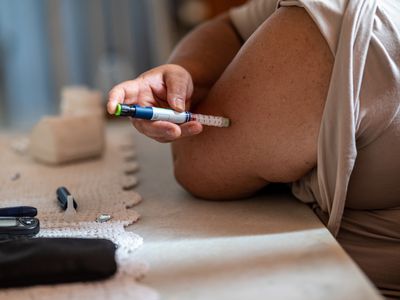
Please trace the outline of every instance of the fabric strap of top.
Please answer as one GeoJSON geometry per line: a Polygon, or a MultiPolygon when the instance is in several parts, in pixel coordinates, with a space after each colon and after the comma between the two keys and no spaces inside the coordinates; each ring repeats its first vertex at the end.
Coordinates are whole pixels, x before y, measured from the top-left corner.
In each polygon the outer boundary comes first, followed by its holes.
{"type": "Polygon", "coordinates": [[[322,199],[328,209],[329,215],[328,228],[333,235],[337,235],[339,230],[345,204],[348,185],[357,154],[356,143],[356,135],[359,112],[359,98],[365,63],[371,37],[377,1],[373,0],[349,0],[343,17],[340,35],[336,51],[334,64],[319,135],[318,148],[318,182],[322,199]]]}

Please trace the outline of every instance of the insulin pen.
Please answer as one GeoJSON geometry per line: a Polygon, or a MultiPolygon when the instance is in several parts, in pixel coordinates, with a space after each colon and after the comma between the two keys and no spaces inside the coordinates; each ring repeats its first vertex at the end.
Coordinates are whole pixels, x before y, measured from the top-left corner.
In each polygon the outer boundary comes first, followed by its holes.
{"type": "Polygon", "coordinates": [[[189,112],[177,112],[173,110],[155,107],[145,107],[134,105],[118,104],[116,109],[115,116],[129,116],[135,118],[150,120],[157,120],[173,122],[173,123],[180,124],[191,121],[197,121],[203,125],[219,127],[229,127],[230,123],[229,119],[225,117],[196,114],[189,112]]]}

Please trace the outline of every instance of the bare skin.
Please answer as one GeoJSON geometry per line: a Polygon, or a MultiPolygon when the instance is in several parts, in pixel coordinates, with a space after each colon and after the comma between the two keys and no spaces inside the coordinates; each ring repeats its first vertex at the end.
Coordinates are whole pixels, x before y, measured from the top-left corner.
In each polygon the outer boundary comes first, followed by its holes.
{"type": "MultiPolygon", "coordinates": [[[[249,196],[270,182],[289,182],[299,179],[316,166],[317,152],[317,139],[333,61],[329,48],[316,26],[306,12],[300,8],[281,8],[263,24],[241,48],[239,40],[226,17],[222,17],[195,31],[179,45],[171,58],[172,68],[185,69],[189,75],[181,76],[181,86],[189,87],[193,84],[193,92],[186,88],[185,100],[187,109],[191,102],[195,112],[227,116],[232,120],[232,126],[226,129],[205,128],[194,121],[183,125],[154,123],[134,121],[134,125],[143,133],[160,141],[173,141],[175,176],[182,186],[196,196],[211,199],[228,199],[249,196]],[[196,41],[201,41],[201,47],[211,47],[197,52],[196,41]],[[171,135],[164,134],[172,128],[176,131],[171,135]]],[[[111,91],[108,109],[112,113],[117,102],[140,103],[138,96],[128,93],[134,84],[130,83],[115,88],[111,91]]],[[[165,99],[150,100],[150,105],[168,105],[176,109],[174,98],[163,95],[165,99]]],[[[164,74],[164,88],[172,90],[168,83],[164,74]]],[[[155,75],[162,71],[156,70],[155,75]]]]}
{"type": "MultiPolygon", "coordinates": [[[[169,63],[150,70],[142,74],[136,79],[123,82],[114,87],[109,93],[108,110],[112,115],[115,111],[117,103],[137,104],[151,106],[169,107],[178,111],[189,110],[192,103],[195,104],[205,98],[210,90],[227,66],[232,60],[241,47],[241,43],[231,24],[229,17],[225,14],[205,23],[194,30],[179,43],[172,54],[169,63]]],[[[133,125],[142,133],[160,142],[171,142],[181,138],[198,134],[202,131],[202,126],[197,122],[190,122],[180,126],[167,122],[151,122],[140,120],[132,120],[133,125]]]]}

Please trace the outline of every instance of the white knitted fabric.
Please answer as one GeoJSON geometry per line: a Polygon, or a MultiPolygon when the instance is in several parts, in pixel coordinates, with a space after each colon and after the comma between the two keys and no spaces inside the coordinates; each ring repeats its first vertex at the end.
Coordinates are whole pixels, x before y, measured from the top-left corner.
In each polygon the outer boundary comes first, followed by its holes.
{"type": "Polygon", "coordinates": [[[48,166],[35,162],[26,151],[27,143],[20,137],[0,135],[0,207],[23,205],[37,207],[41,229],[38,236],[47,237],[94,237],[110,239],[118,245],[117,253],[118,271],[116,275],[110,279],[96,282],[49,285],[24,288],[0,290],[0,299],[138,299],[149,300],[158,298],[157,292],[140,284],[136,281],[143,276],[147,268],[145,264],[134,259],[132,254],[143,242],[141,237],[131,232],[125,231],[124,227],[133,223],[138,220],[139,216],[131,207],[141,201],[141,196],[133,190],[138,182],[135,173],[138,169],[131,135],[116,128],[107,130],[106,149],[102,157],[98,159],[88,160],[57,166],[48,166]],[[76,213],[68,214],[61,210],[56,198],[56,189],[61,186],[66,186],[76,200],[78,207],[76,213]],[[96,223],[96,218],[101,214],[111,215],[112,219],[104,223],[96,223]]]}

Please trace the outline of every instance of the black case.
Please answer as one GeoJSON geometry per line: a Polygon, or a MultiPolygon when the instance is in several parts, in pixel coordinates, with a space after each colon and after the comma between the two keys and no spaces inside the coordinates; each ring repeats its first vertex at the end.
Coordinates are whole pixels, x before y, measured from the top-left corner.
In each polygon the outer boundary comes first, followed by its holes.
{"type": "Polygon", "coordinates": [[[116,247],[114,243],[105,239],[62,238],[33,238],[31,239],[20,239],[4,242],[0,242],[0,287],[6,287],[27,286],[41,284],[50,284],[83,281],[90,281],[104,279],[113,275],[117,269],[115,258],[116,247]]]}

